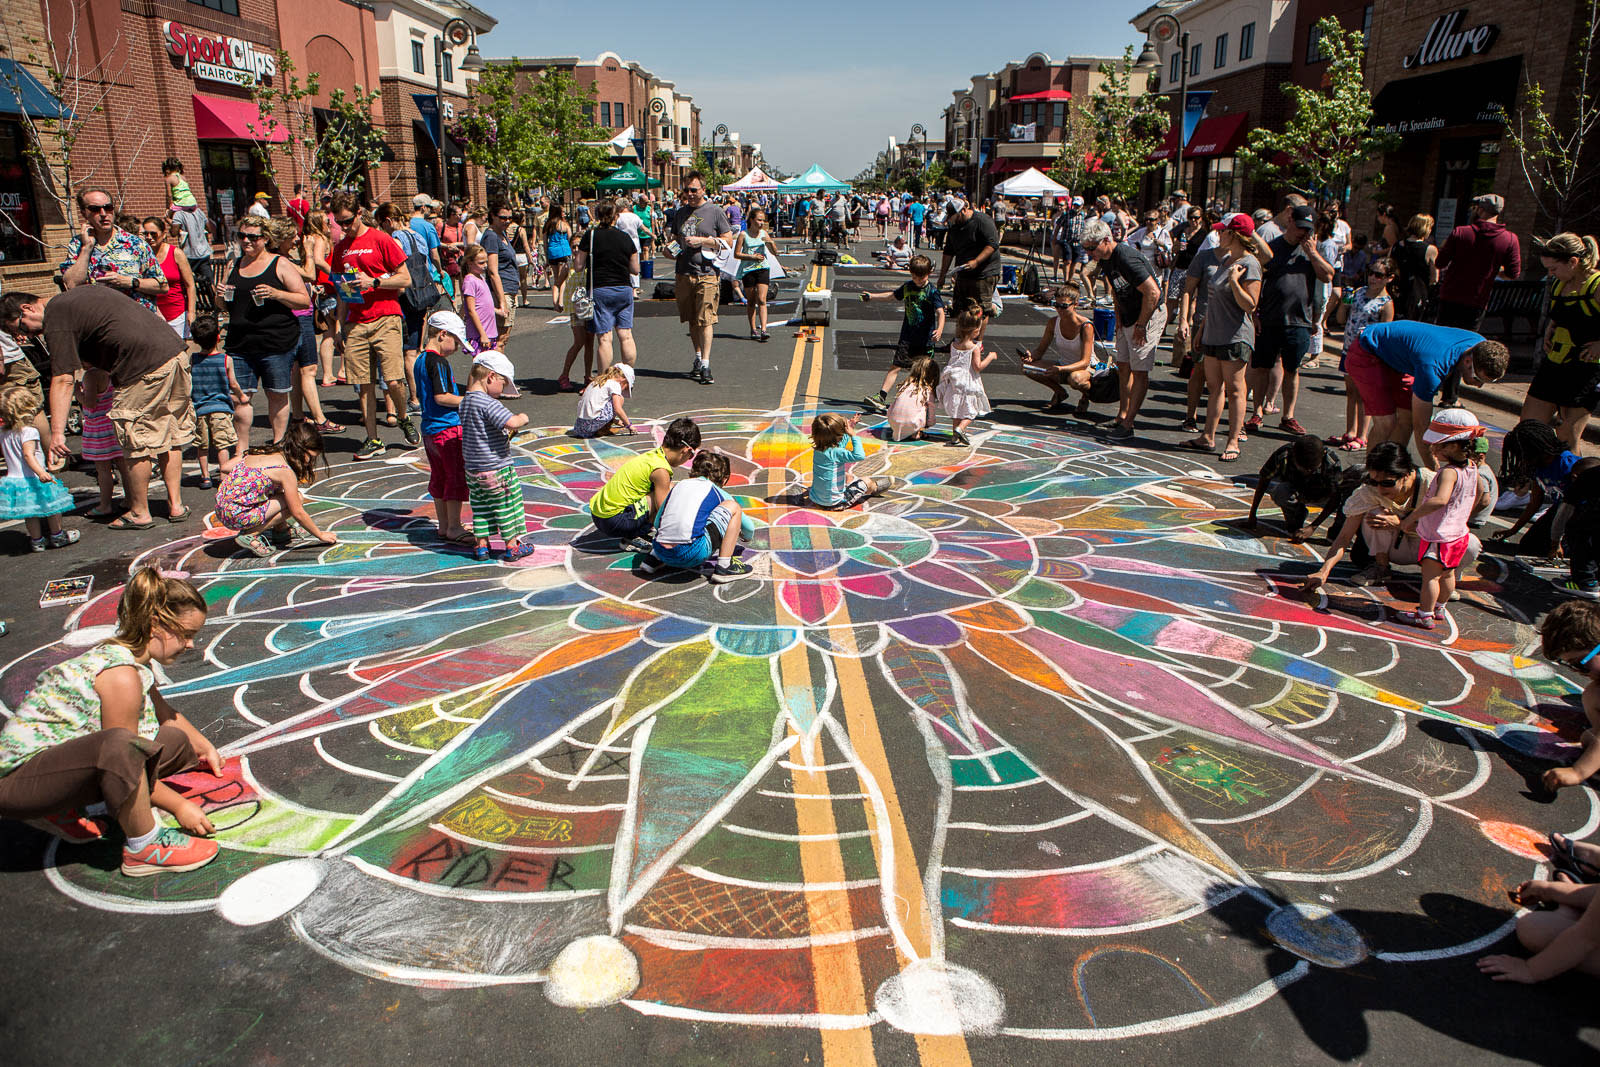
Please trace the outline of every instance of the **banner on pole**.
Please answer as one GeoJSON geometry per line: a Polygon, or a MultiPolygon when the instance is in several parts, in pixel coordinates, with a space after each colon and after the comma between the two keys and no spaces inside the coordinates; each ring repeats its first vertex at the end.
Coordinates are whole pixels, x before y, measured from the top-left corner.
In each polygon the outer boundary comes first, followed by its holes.
{"type": "Polygon", "coordinates": [[[432,94],[412,93],[412,97],[424,122],[425,127],[436,150],[442,142],[441,120],[437,97],[432,94]]]}
{"type": "Polygon", "coordinates": [[[1213,95],[1212,91],[1189,91],[1185,99],[1183,117],[1182,144],[1186,148],[1203,116],[1209,100],[1213,95]]]}

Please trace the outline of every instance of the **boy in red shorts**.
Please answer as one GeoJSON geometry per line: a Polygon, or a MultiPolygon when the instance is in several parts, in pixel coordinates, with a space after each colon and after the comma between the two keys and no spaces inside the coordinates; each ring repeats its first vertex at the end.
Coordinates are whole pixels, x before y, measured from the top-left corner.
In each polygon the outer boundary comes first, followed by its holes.
{"type": "Polygon", "coordinates": [[[467,545],[476,543],[473,536],[461,523],[462,506],[468,496],[461,442],[462,430],[458,411],[461,395],[448,360],[450,356],[467,348],[465,322],[454,311],[442,310],[429,315],[423,350],[415,361],[414,370],[421,406],[422,432],[430,469],[429,492],[434,501],[439,537],[446,542],[467,545]]]}

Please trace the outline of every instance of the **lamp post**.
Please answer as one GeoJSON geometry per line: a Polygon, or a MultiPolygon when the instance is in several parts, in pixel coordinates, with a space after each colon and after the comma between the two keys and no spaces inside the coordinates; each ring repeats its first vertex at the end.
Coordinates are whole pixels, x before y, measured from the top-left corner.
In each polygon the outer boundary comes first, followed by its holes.
{"type": "Polygon", "coordinates": [[[1182,167],[1184,148],[1184,126],[1187,108],[1187,79],[1189,68],[1189,33],[1181,29],[1181,23],[1173,16],[1164,14],[1153,20],[1147,34],[1147,39],[1133,68],[1147,74],[1159,71],[1161,66],[1155,45],[1175,42],[1178,48],[1179,70],[1177,133],[1175,140],[1175,183],[1183,187],[1182,167]]]}
{"type": "Polygon", "coordinates": [[[969,152],[967,164],[967,172],[972,181],[971,201],[976,203],[979,177],[977,172],[978,124],[976,112],[976,102],[971,94],[964,94],[958,104],[958,113],[967,124],[969,152]]]}
{"type": "MultiPolygon", "coordinates": [[[[915,162],[919,170],[926,172],[926,154],[927,132],[925,127],[920,123],[915,123],[910,129],[908,142],[915,151],[916,139],[921,136],[923,143],[923,149],[920,155],[915,157],[915,162]]],[[[924,194],[926,194],[926,182],[924,178],[924,194]]]]}
{"type": "Polygon", "coordinates": [[[436,80],[435,105],[438,127],[436,148],[439,156],[441,197],[447,212],[450,198],[449,185],[449,159],[445,145],[443,87],[443,58],[446,52],[465,44],[469,45],[468,51],[459,68],[463,72],[480,72],[486,65],[475,43],[475,33],[468,21],[454,16],[444,24],[440,34],[433,37],[433,45],[436,80]]]}

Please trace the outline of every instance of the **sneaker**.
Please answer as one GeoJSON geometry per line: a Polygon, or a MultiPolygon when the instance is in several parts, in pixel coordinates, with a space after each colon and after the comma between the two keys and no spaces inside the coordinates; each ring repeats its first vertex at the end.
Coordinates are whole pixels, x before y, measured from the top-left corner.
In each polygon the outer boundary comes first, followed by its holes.
{"type": "Polygon", "coordinates": [[[1281,419],[1279,427],[1297,435],[1303,435],[1307,433],[1304,427],[1293,417],[1281,419]]]}
{"type": "Polygon", "coordinates": [[[49,548],[54,549],[63,548],[78,542],[81,536],[79,530],[63,530],[55,534],[51,535],[47,538],[49,548]]]}
{"type": "Polygon", "coordinates": [[[709,576],[709,581],[714,584],[723,584],[749,575],[753,572],[751,566],[741,558],[735,557],[727,564],[716,563],[713,567],[709,576]]]}
{"type": "Polygon", "coordinates": [[[971,444],[970,438],[962,431],[958,430],[952,430],[950,435],[949,444],[958,447],[969,447],[971,444]]]}
{"type": "Polygon", "coordinates": [[[1350,580],[1353,585],[1364,587],[1381,584],[1387,581],[1388,575],[1387,569],[1373,563],[1352,576],[1350,580]]]}
{"type": "Polygon", "coordinates": [[[886,393],[881,392],[864,397],[861,404],[870,411],[877,414],[887,414],[886,393]]]}
{"type": "Polygon", "coordinates": [[[1395,613],[1396,620],[1400,622],[1426,630],[1433,630],[1437,625],[1433,614],[1423,614],[1414,610],[1402,610],[1395,613]]]}
{"type": "Polygon", "coordinates": [[[1118,422],[1114,422],[1105,432],[1105,436],[1111,440],[1127,440],[1134,437],[1135,433],[1132,428],[1118,422]]]}
{"type": "Polygon", "coordinates": [[[106,836],[108,823],[89,817],[76,810],[62,814],[53,814],[37,819],[27,820],[26,824],[72,844],[85,844],[100,840],[106,836]]]}
{"type": "Polygon", "coordinates": [[[642,537],[634,537],[621,546],[621,551],[641,555],[649,555],[652,550],[652,543],[650,539],[642,537]]]}
{"type": "Polygon", "coordinates": [[[399,419],[399,426],[407,446],[416,447],[421,443],[420,434],[413,420],[409,416],[399,419]]]}
{"type": "Polygon", "coordinates": [[[1593,600],[1600,599],[1600,582],[1582,583],[1570,579],[1555,583],[1557,589],[1567,594],[1593,600]]]}
{"type": "Polygon", "coordinates": [[[704,370],[704,363],[698,356],[694,361],[688,376],[692,381],[701,382],[704,370]]]}
{"type": "Polygon", "coordinates": [[[387,449],[386,444],[377,438],[367,438],[355,453],[353,458],[358,461],[370,460],[382,457],[387,449]]]}
{"type": "Polygon", "coordinates": [[[273,554],[275,548],[265,537],[258,533],[239,534],[235,539],[236,544],[241,548],[259,558],[265,558],[273,554]]]}
{"type": "Polygon", "coordinates": [[[1260,430],[1264,424],[1264,417],[1258,414],[1248,419],[1244,425],[1244,432],[1253,433],[1260,430]]]}
{"type": "Polygon", "coordinates": [[[563,374],[558,379],[558,392],[568,392],[575,391],[569,375],[563,374]]]}
{"type": "Polygon", "coordinates": [[[48,546],[46,538],[42,537],[30,541],[31,552],[45,552],[48,546]]]}
{"type": "Polygon", "coordinates": [[[666,565],[651,553],[642,554],[636,561],[640,573],[646,576],[653,576],[664,570],[666,565]]]}
{"type": "Polygon", "coordinates": [[[1431,614],[1432,619],[1436,622],[1445,622],[1449,620],[1445,608],[1441,605],[1435,608],[1431,614]]]}
{"type": "Polygon", "coordinates": [[[709,364],[703,364],[699,380],[702,385],[710,385],[715,383],[715,379],[711,371],[709,364]]]}
{"type": "Polygon", "coordinates": [[[120,873],[130,877],[142,877],[168,872],[181,872],[199,869],[215,859],[219,851],[219,845],[214,841],[192,837],[175,828],[161,827],[158,831],[155,840],[136,853],[124,847],[120,873]]]}
{"type": "Polygon", "coordinates": [[[408,403],[407,408],[408,415],[416,416],[422,414],[422,409],[419,402],[414,400],[408,403]]]}
{"type": "Polygon", "coordinates": [[[770,334],[766,329],[762,329],[759,333],[758,340],[762,343],[767,343],[770,339],[770,334]]]}
{"type": "Polygon", "coordinates": [[[474,548],[473,556],[475,561],[484,562],[488,561],[491,555],[490,550],[487,546],[479,545],[474,548]]]}
{"type": "Polygon", "coordinates": [[[536,551],[537,546],[526,540],[521,540],[514,549],[508,549],[503,553],[502,558],[505,562],[515,562],[531,555],[536,551]]]}

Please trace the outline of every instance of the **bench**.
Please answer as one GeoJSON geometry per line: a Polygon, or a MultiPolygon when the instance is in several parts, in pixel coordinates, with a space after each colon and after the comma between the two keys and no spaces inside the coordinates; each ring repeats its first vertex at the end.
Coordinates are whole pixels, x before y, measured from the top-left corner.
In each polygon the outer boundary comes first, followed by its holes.
{"type": "Polygon", "coordinates": [[[1527,339],[1537,339],[1548,286],[1544,280],[1537,279],[1498,280],[1492,286],[1490,298],[1483,316],[1484,328],[1480,330],[1484,335],[1508,341],[1516,340],[1515,320],[1526,319],[1528,326],[1527,339]],[[1492,333],[1487,329],[1487,321],[1492,317],[1499,319],[1501,329],[1492,333]]]}

